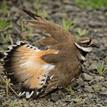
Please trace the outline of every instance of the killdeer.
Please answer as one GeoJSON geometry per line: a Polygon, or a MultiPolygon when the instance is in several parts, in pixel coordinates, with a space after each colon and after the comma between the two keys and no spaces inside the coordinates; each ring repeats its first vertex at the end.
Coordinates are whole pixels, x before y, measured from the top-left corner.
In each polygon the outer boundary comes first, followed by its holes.
{"type": "Polygon", "coordinates": [[[82,63],[85,59],[85,55],[92,50],[90,46],[91,40],[90,38],[81,39],[78,41],[76,41],[74,36],[68,31],[66,31],[59,25],[42,18],[40,16],[36,15],[31,12],[27,10],[23,10],[25,12],[33,18],[33,20],[28,21],[28,24],[32,27],[40,30],[43,32],[49,33],[52,36],[43,39],[37,42],[41,45],[47,46],[48,48],[42,50],[35,46],[33,46],[28,43],[20,42],[16,43],[16,45],[12,46],[5,59],[5,65],[4,63],[5,71],[5,72],[12,82],[21,83],[22,86],[24,90],[18,94],[20,95],[18,96],[25,96],[26,98],[30,98],[34,93],[36,96],[40,96],[45,95],[52,91],[56,89],[65,87],[71,84],[72,80],[74,80],[79,74],[81,70],[81,65],[82,63]]]}

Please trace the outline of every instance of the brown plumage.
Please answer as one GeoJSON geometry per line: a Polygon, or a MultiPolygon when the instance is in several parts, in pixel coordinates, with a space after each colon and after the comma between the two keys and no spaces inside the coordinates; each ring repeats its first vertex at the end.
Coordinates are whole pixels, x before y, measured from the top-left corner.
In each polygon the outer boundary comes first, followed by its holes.
{"type": "Polygon", "coordinates": [[[44,19],[39,16],[34,15],[34,14],[27,10],[24,10],[27,14],[34,18],[32,19],[34,20],[27,21],[30,26],[45,32],[49,33],[51,36],[41,40],[37,42],[40,44],[48,47],[48,49],[42,50],[25,43],[24,44],[20,44],[12,49],[7,56],[5,60],[5,66],[7,74],[10,78],[15,78],[18,82],[22,83],[22,86],[28,90],[25,92],[20,93],[20,96],[26,95],[26,98],[30,98],[35,91],[36,95],[40,94],[45,95],[55,89],[65,87],[71,83],[73,79],[75,79],[77,75],[79,75],[81,68],[81,62],[86,59],[85,58],[86,53],[91,51],[90,45],[91,41],[89,38],[84,39],[80,39],[80,40],[76,42],[74,36],[70,34],[72,33],[66,31],[59,25],[48,21],[44,19]],[[27,92],[32,89],[31,93],[27,92]]]}

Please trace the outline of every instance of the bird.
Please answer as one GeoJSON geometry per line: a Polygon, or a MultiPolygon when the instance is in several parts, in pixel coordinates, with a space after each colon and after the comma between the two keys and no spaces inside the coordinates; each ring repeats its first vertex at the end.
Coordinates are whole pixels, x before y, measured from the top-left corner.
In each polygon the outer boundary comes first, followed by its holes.
{"type": "Polygon", "coordinates": [[[34,19],[27,21],[29,26],[35,28],[33,29],[38,29],[42,31],[50,34],[50,36],[37,41],[39,44],[47,47],[46,49],[42,49],[27,42],[19,41],[15,45],[11,46],[5,58],[4,59],[4,66],[5,70],[4,71],[8,78],[10,78],[14,85],[15,84],[20,83],[23,90],[19,92],[19,97],[31,98],[33,96],[41,97],[46,95],[54,90],[63,88],[71,84],[73,80],[75,80],[80,73],[81,71],[81,66],[84,61],[85,61],[85,57],[87,53],[91,52],[92,49],[91,44],[91,38],[82,38],[77,41],[73,35],[68,31],[65,31],[63,27],[51,21],[49,21],[43,18],[28,10],[24,9],[23,11],[31,17],[34,19]]]}

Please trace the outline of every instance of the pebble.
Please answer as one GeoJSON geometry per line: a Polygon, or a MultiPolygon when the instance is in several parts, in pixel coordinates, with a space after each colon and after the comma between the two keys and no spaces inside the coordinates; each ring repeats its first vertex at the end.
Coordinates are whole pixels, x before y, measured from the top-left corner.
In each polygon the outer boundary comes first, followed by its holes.
{"type": "Polygon", "coordinates": [[[84,80],[86,81],[90,81],[94,78],[92,76],[86,73],[83,73],[82,75],[84,80]]]}
{"type": "Polygon", "coordinates": [[[100,92],[100,95],[107,97],[107,90],[105,91],[100,92]]]}
{"type": "Polygon", "coordinates": [[[104,77],[102,76],[94,76],[95,81],[98,82],[104,80],[104,77]]]}
{"type": "Polygon", "coordinates": [[[93,92],[94,92],[94,91],[91,86],[87,86],[89,85],[85,86],[84,90],[87,92],[91,92],[89,93],[93,92]]]}

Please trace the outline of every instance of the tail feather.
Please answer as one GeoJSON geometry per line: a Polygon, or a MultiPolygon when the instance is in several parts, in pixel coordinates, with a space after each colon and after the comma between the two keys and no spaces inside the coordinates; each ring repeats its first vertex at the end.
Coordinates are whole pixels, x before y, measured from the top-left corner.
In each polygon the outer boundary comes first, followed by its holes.
{"type": "Polygon", "coordinates": [[[13,83],[17,82],[22,83],[22,86],[29,89],[38,89],[42,88],[45,83],[48,76],[48,72],[55,67],[53,66],[55,65],[49,64],[46,62],[41,58],[43,55],[50,54],[55,54],[58,52],[55,50],[50,49],[44,50],[40,50],[37,48],[25,43],[20,43],[16,45],[10,48],[12,49],[8,51],[8,54],[5,59],[5,63],[4,66],[6,70],[5,70],[7,74],[8,77],[11,78],[11,79],[13,83]]]}

